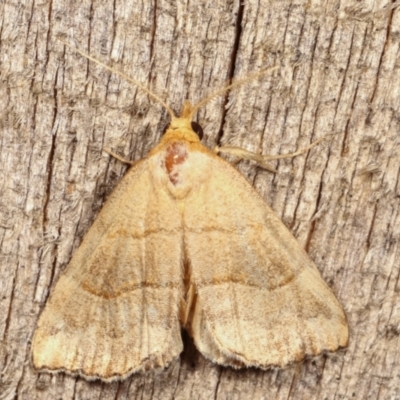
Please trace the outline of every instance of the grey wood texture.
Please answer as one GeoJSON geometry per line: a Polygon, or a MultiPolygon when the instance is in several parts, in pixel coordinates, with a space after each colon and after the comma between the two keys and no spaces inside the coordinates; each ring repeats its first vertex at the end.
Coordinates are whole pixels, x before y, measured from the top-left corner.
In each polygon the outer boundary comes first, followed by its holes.
{"type": "Polygon", "coordinates": [[[0,5],[0,399],[219,399],[400,399],[400,288],[399,284],[400,254],[400,55],[400,13],[398,1],[288,1],[284,0],[200,1],[86,1],[21,2],[5,0],[0,5]],[[286,370],[234,370],[215,365],[200,355],[188,337],[184,334],[185,349],[179,361],[162,371],[153,371],[110,384],[87,381],[62,374],[52,376],[34,371],[30,356],[30,340],[49,293],[108,196],[128,167],[101,150],[105,146],[132,160],[141,159],[157,142],[169,118],[165,111],[135,87],[58,42],[57,36],[150,87],[178,111],[184,99],[198,100],[230,79],[276,65],[280,69],[210,102],[197,116],[204,128],[206,145],[234,145],[265,154],[281,154],[292,152],[327,134],[326,140],[304,156],[273,162],[278,172],[274,174],[245,161],[237,165],[310,254],[347,313],[351,335],[348,349],[303,362],[286,370]]]}

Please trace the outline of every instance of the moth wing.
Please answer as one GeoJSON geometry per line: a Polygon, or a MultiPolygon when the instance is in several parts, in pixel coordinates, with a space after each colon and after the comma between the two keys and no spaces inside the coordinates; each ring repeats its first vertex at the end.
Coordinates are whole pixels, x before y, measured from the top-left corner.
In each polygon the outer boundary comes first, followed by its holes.
{"type": "Polygon", "coordinates": [[[325,350],[333,351],[348,343],[348,330],[346,317],[338,301],[307,254],[280,220],[240,173],[224,160],[212,155],[198,154],[198,166],[210,175],[192,192],[187,200],[184,218],[185,248],[190,270],[192,292],[196,292],[193,302],[188,324],[196,345],[205,356],[215,362],[235,367],[246,366],[256,366],[264,369],[273,366],[282,367],[292,362],[301,360],[308,355],[317,355],[325,350]]]}
{"type": "Polygon", "coordinates": [[[61,276],[39,320],[32,347],[34,365],[38,368],[53,371],[62,370],[82,375],[90,379],[100,378],[105,380],[122,379],[131,373],[165,365],[178,356],[183,349],[178,318],[182,288],[181,257],[182,235],[178,210],[165,190],[155,183],[148,167],[149,159],[145,159],[132,167],[108,200],[79,247],[66,270],[61,276]]]}

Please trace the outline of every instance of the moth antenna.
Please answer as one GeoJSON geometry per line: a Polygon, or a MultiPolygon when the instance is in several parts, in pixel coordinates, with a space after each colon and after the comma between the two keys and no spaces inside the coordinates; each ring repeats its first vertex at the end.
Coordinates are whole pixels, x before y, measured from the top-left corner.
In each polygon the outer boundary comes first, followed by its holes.
{"type": "Polygon", "coordinates": [[[214,98],[234,88],[244,84],[250,81],[258,78],[279,68],[280,67],[276,66],[258,72],[247,76],[243,78],[235,80],[230,84],[224,86],[212,93],[195,105],[193,106],[192,111],[192,115],[194,115],[196,111],[214,98]]]}
{"type": "Polygon", "coordinates": [[[167,111],[172,119],[176,118],[176,117],[170,106],[169,106],[159,97],[148,89],[143,85],[137,81],[117,70],[112,68],[106,64],[96,59],[66,42],[60,38],[56,38],[59,40],[66,46],[70,48],[86,58],[96,63],[106,69],[118,75],[127,81],[133,84],[146,93],[152,98],[162,105],[167,111]]]}

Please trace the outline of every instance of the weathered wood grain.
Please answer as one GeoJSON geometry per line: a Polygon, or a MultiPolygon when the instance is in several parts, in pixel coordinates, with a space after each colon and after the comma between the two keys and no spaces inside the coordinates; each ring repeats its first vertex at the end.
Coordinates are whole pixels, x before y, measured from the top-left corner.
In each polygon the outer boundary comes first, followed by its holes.
{"type": "Polygon", "coordinates": [[[1,2],[0,9],[0,310],[0,399],[192,399],[400,399],[400,306],[399,295],[400,243],[400,99],[400,17],[399,2],[315,1],[231,1],[187,2],[183,1],[59,2],[1,2]],[[33,371],[30,358],[30,341],[40,312],[50,291],[107,197],[127,168],[101,150],[105,145],[134,160],[141,158],[158,140],[168,120],[166,112],[125,81],[81,57],[55,39],[60,34],[78,48],[147,84],[178,110],[185,97],[195,101],[230,78],[277,64],[281,69],[211,102],[199,113],[198,120],[204,126],[206,145],[231,144],[267,154],[288,153],[328,134],[327,140],[305,156],[275,162],[276,175],[245,161],[237,165],[305,247],[346,310],[351,331],[349,349],[281,371],[239,370],[219,367],[205,360],[185,335],[185,349],[180,361],[166,370],[133,377],[121,383],[106,384],[89,382],[64,375],[51,376],[33,371]]]}

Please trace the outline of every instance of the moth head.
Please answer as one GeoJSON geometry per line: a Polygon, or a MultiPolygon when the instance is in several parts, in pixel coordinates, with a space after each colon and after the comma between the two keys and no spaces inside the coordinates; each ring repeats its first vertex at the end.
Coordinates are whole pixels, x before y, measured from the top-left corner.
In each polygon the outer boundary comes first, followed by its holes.
{"type": "Polygon", "coordinates": [[[172,136],[175,140],[178,136],[188,141],[193,142],[197,142],[201,140],[203,136],[203,130],[201,126],[196,122],[192,120],[195,111],[193,106],[189,101],[185,101],[184,103],[179,117],[172,116],[170,123],[165,127],[164,132],[164,137],[166,141],[172,136]]]}

